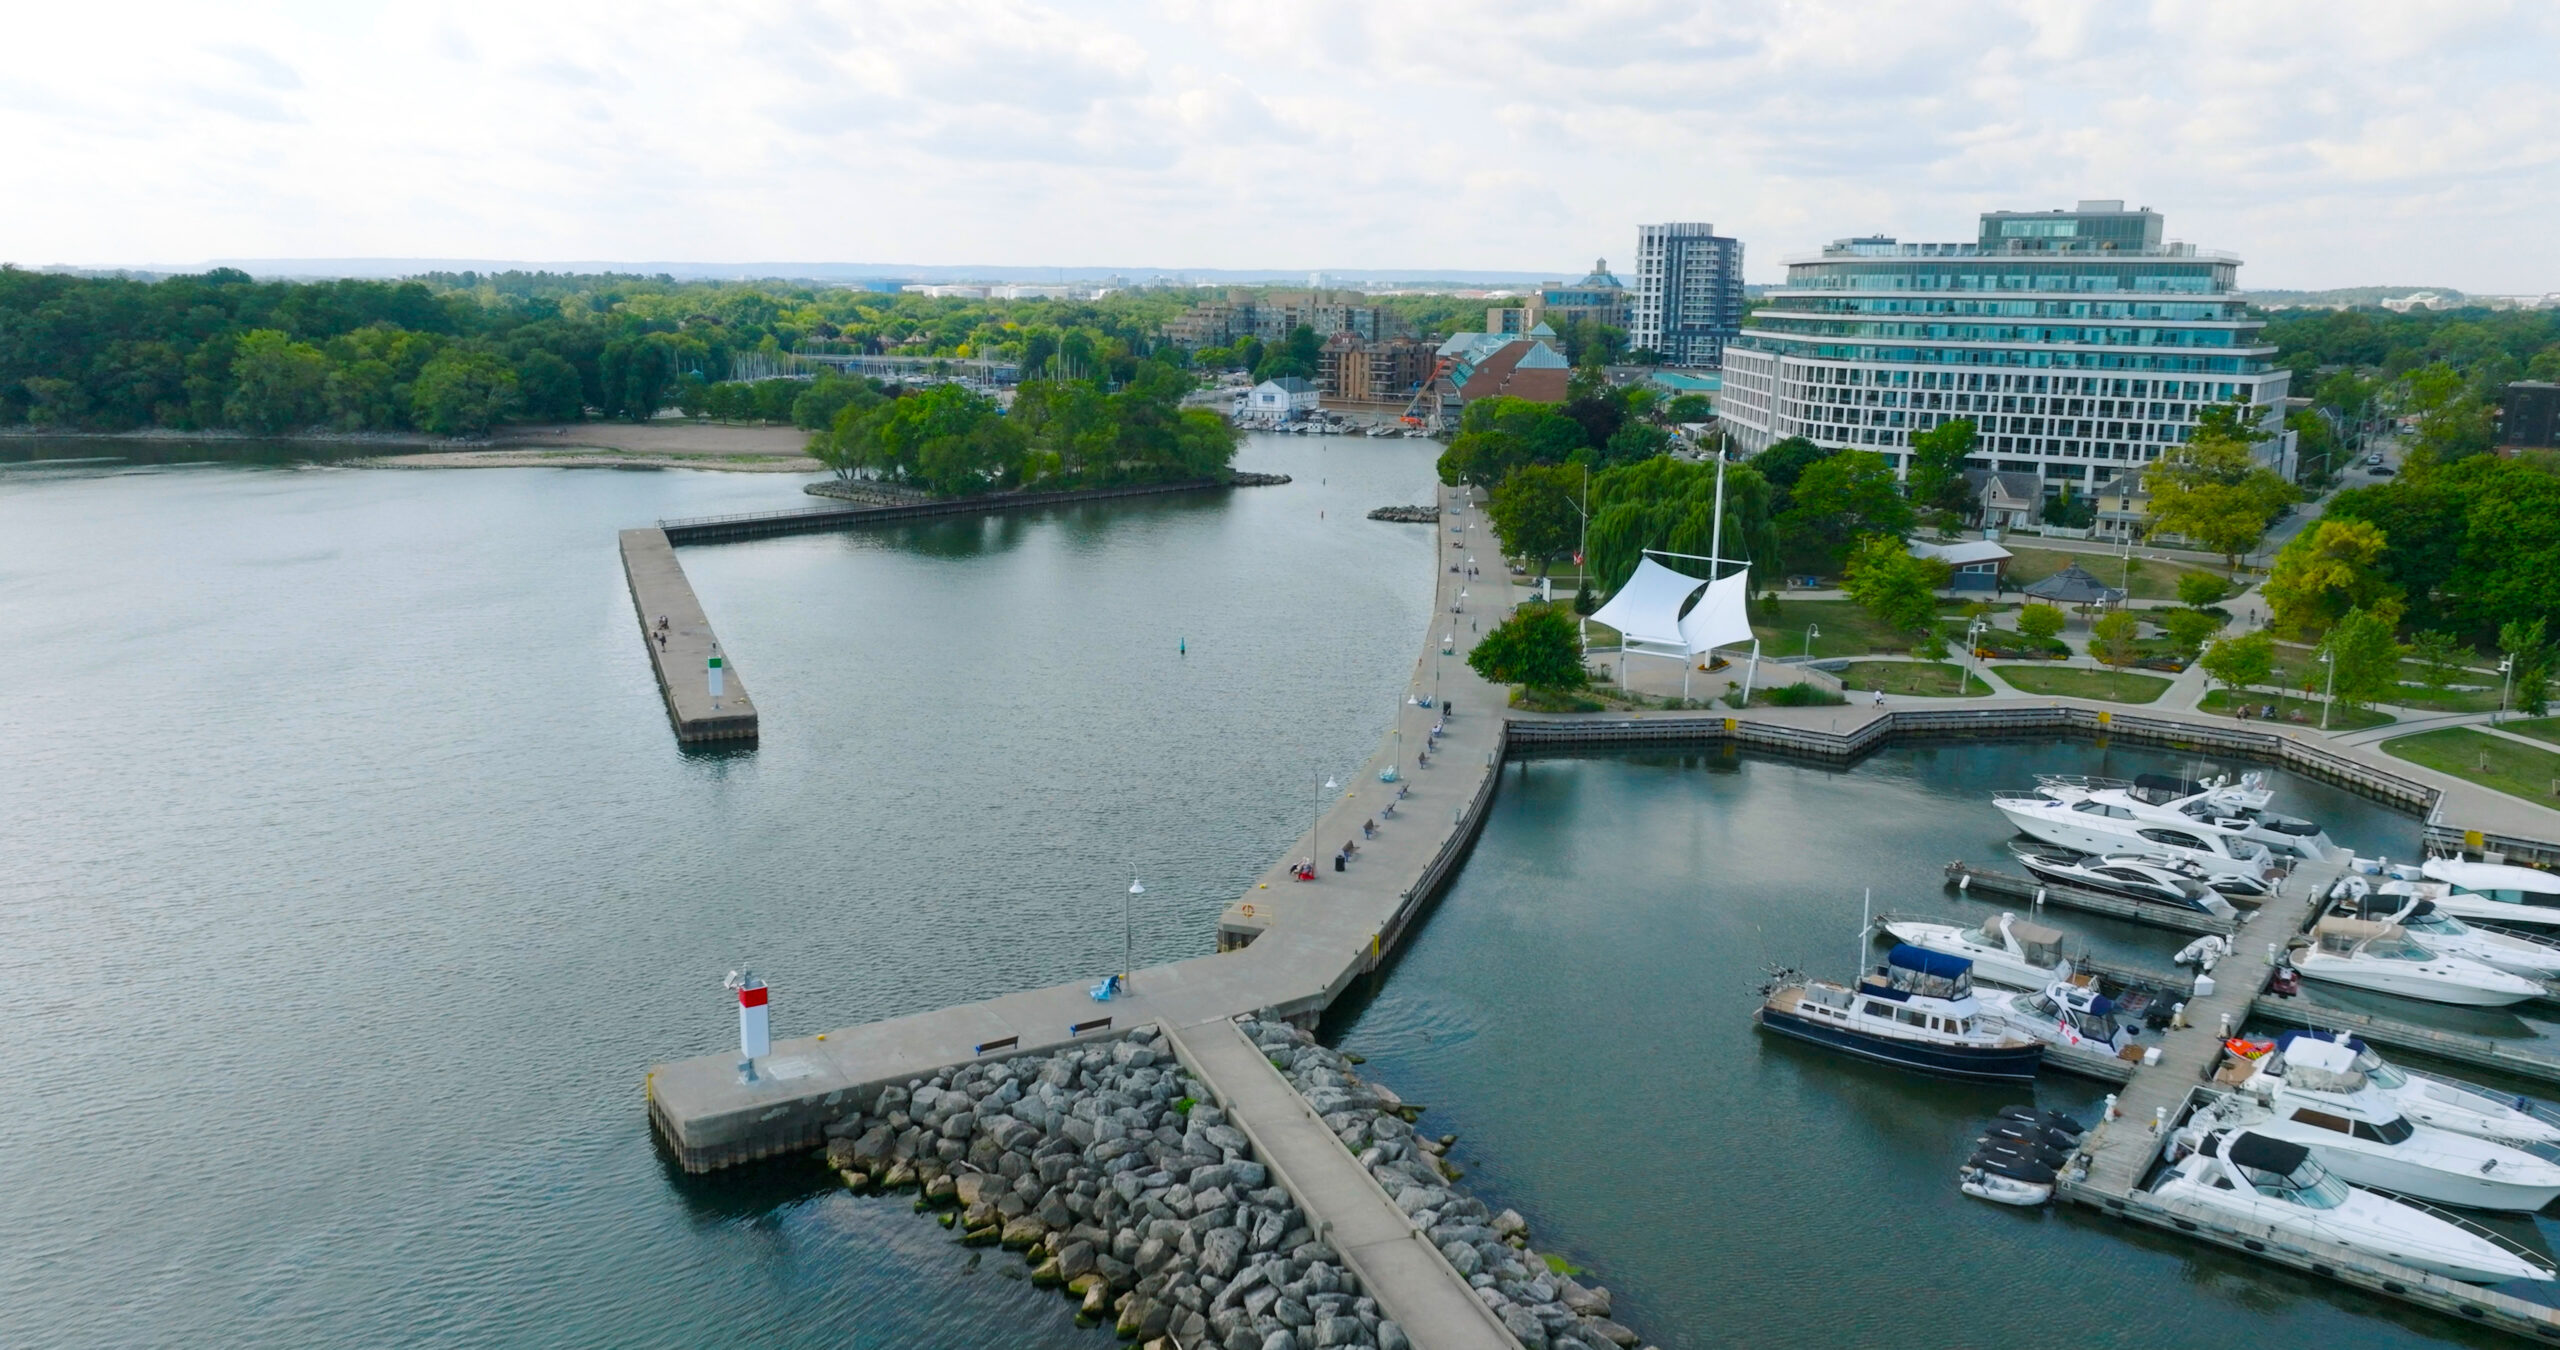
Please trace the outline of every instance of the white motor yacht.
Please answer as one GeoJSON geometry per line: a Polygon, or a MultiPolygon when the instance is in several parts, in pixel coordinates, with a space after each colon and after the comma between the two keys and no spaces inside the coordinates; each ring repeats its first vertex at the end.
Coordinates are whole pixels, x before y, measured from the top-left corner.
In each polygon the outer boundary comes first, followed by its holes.
{"type": "Polygon", "coordinates": [[[2429,950],[2398,925],[2331,916],[2320,921],[2288,951],[2288,961],[2303,977],[2425,1001],[2467,1006],[2504,1007],[2542,995],[2546,989],[2540,982],[2473,961],[2429,950]]]}
{"type": "Polygon", "coordinates": [[[2424,879],[2435,884],[2419,892],[2436,901],[2440,910],[2461,919],[2496,924],[2542,928],[2560,926],[2560,874],[2515,865],[2472,862],[2459,859],[2438,858],[2425,861],[2420,870],[2424,879]]]}
{"type": "Polygon", "coordinates": [[[2292,1043],[2280,1076],[2261,1068],[2220,1104],[2199,1111],[2195,1120],[2205,1128],[2228,1124],[2306,1146],[2325,1167],[2349,1181],[2427,1200],[2493,1210],[2533,1213],[2560,1196],[2560,1165],[2505,1143],[2413,1122],[2355,1066],[2357,1050],[2333,1041],[2300,1039],[2292,1043]]]}
{"type": "Polygon", "coordinates": [[[2190,1126],[2172,1143],[2172,1165],[2149,1189],[2163,1202],[2182,1202],[2242,1223],[2337,1246],[2456,1279],[2483,1284],[2554,1279],[2554,1267],[2515,1244],[2401,1201],[2351,1186],[2322,1166],[2304,1146],[2244,1130],[2199,1131],[2190,1126]]]}
{"type": "Polygon", "coordinates": [[[2092,796],[2116,798],[2142,809],[2146,819],[2159,823],[2211,829],[2260,844],[2279,856],[2317,860],[2327,858],[2335,848],[2317,824],[2266,810],[2271,793],[2265,786],[2263,774],[2251,773],[2235,784],[2224,778],[2198,782],[2167,775],[2142,774],[2130,781],[2057,775],[2040,776],[2038,792],[2068,805],[2092,796]]]}
{"type": "Polygon", "coordinates": [[[2345,1033],[2290,1030],[2278,1035],[2275,1052],[2260,1059],[2257,1072],[2283,1078],[2295,1043],[2312,1040],[2342,1044],[2354,1053],[2351,1069],[2363,1075],[2370,1090],[2385,1095],[2407,1119],[2442,1130],[2528,1147],[2560,1145],[2560,1118],[2526,1098],[2497,1093],[2483,1087],[2390,1064],[2360,1040],[2345,1033]]]}
{"type": "Polygon", "coordinates": [[[2037,992],[2023,993],[1977,989],[1976,996],[1984,1023],[2002,1027],[2053,1045],[2077,1046],[2113,1055],[2133,1044],[2137,1031],[2130,1019],[2120,1017],[2114,1002],[2098,990],[2092,977],[2056,980],[2037,992]]]}
{"type": "MultiPolygon", "coordinates": [[[[2033,875],[2044,881],[2233,918],[2237,914],[2231,901],[2195,865],[2168,856],[2126,853],[2090,855],[2044,843],[2013,844],[2011,851],[2033,875]]],[[[2267,890],[2262,881],[2229,879],[2223,885],[2233,893],[2262,898],[2267,890]]]]}
{"type": "Polygon", "coordinates": [[[2057,967],[2063,965],[2062,932],[2017,918],[2012,912],[2004,912],[1975,928],[1887,917],[1880,926],[1899,943],[1972,961],[1975,977],[2026,990],[2041,990],[2058,978],[2057,967]]]}
{"type": "Polygon", "coordinates": [[[2205,827],[2169,812],[2170,820],[2159,819],[2161,813],[2118,790],[2102,790],[2066,801],[2043,792],[1994,794],[1994,804],[2021,833],[2087,854],[2158,853],[2197,866],[2208,883],[2219,886],[2227,880],[2271,889],[2277,870],[2267,848],[2231,832],[2205,827]]]}
{"type": "Polygon", "coordinates": [[[1986,1081],[2028,1082],[2035,1077],[2044,1048],[2041,1042],[1981,1023],[1967,960],[1896,944],[1882,965],[1850,987],[1787,972],[1771,983],[1754,1018],[1765,1030],[1871,1060],[1949,1077],[1986,1081]]]}
{"type": "Polygon", "coordinates": [[[2400,893],[2367,894],[2363,877],[2343,878],[2334,890],[2334,912],[2371,921],[2396,924],[2432,951],[2476,962],[2542,982],[2560,978],[2560,945],[2548,940],[2475,928],[2444,912],[2437,901],[2400,893]]]}

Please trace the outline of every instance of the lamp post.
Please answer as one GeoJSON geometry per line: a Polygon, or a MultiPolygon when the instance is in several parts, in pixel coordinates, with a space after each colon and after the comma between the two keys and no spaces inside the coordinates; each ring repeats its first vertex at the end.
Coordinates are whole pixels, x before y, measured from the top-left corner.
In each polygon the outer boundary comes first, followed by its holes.
{"type": "Polygon", "coordinates": [[[2321,729],[2325,732],[2329,728],[2330,712],[2334,702],[2334,682],[2335,670],[2334,653],[2324,649],[2319,655],[2319,659],[2327,668],[2327,673],[2321,729]]]}
{"type": "MultiPolygon", "coordinates": [[[[1969,625],[1966,631],[1965,640],[1967,653],[1972,656],[1978,671],[1983,667],[1979,652],[1979,637],[1989,626],[1988,616],[1977,616],[1969,625]]],[[[1986,675],[1984,679],[1987,689],[1990,687],[1986,675]]]]}
{"type": "Polygon", "coordinates": [[[1311,865],[1316,853],[1320,851],[1321,813],[1325,802],[1325,794],[1338,788],[1338,782],[1329,775],[1317,792],[1314,817],[1311,823],[1311,842],[1310,861],[1311,865]]]}
{"type": "Polygon", "coordinates": [[[2493,725],[2502,721],[2510,701],[2514,663],[2514,656],[2510,654],[2502,658],[2499,668],[2502,678],[2501,704],[2498,713],[2493,719],[2493,725]]]}
{"type": "Polygon", "coordinates": [[[1124,964],[1122,979],[1124,985],[1128,984],[1134,968],[1134,933],[1132,907],[1134,897],[1145,892],[1139,879],[1134,878],[1124,897],[1124,964]]]}
{"type": "Polygon", "coordinates": [[[1803,656],[1809,660],[1810,652],[1810,647],[1814,639],[1820,636],[1818,624],[1808,624],[1806,630],[1803,656]]]}

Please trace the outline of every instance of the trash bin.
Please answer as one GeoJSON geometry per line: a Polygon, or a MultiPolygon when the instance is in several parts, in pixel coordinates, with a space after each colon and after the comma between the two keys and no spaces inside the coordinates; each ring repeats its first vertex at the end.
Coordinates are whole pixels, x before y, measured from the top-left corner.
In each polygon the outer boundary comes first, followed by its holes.
{"type": "Polygon", "coordinates": [[[1342,872],[1346,870],[1346,860],[1344,855],[1337,853],[1334,862],[1334,870],[1338,872],[1342,872]]]}

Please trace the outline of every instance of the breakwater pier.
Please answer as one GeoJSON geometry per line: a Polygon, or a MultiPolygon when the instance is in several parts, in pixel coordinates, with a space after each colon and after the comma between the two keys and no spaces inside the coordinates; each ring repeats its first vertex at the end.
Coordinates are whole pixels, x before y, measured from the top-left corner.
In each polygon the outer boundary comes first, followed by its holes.
{"type": "MultiPolygon", "coordinates": [[[[1479,615],[1451,609],[1456,576],[1444,569],[1467,518],[1455,511],[1431,533],[1442,555],[1441,592],[1401,717],[1372,762],[1345,779],[1324,820],[1232,898],[1215,929],[1219,952],[1130,972],[1128,988],[1102,1000],[1082,981],[781,1043],[760,1065],[759,1086],[741,1092],[733,1056],[661,1066],[650,1083],[651,1115],[682,1165],[700,1170],[820,1146],[850,1115],[877,1116],[881,1096],[984,1066],[973,1087],[1004,1065],[1117,1054],[1124,1043],[1169,1052],[1216,1028],[1304,1024],[1394,954],[1427,913],[1434,884],[1459,866],[1503,761],[1600,745],[1722,747],[1837,765],[1896,740],[2099,738],[2163,744],[2198,741],[2217,729],[2199,719],[2144,718],[2140,727],[2109,727],[2105,709],[2023,702],[1973,709],[1839,710],[1544,718],[1503,712],[1500,692],[1473,681],[1460,662],[1479,615]],[[1357,840],[1361,850],[1334,869],[1339,842],[1357,840]],[[1417,702],[1434,687],[1455,710],[1417,702]],[[1312,863],[1313,880],[1299,880],[1299,862],[1312,863]],[[1374,818],[1381,832],[1372,839],[1360,827],[1374,818]],[[1414,752],[1432,746],[1430,768],[1414,752]]],[[[1184,1070],[1244,1143],[1235,1158],[1264,1167],[1318,1247],[1283,1284],[1327,1280],[1317,1265],[1347,1273],[1382,1310],[1394,1300],[1382,1282],[1468,1283],[1463,1266],[1487,1261],[1461,1223],[1427,1197],[1403,1198],[1425,1179],[1377,1185],[1412,1222],[1377,1251],[1412,1250],[1417,1274],[1362,1273],[1352,1265],[1353,1213],[1288,1175],[1280,1147],[1246,1131],[1271,1117],[1214,1062],[1184,1070]],[[1437,1264],[1416,1252],[1415,1232],[1434,1240],[1437,1264]]],[[[1378,1141],[1372,1128],[1353,1129],[1336,1102],[1292,1081],[1296,1099],[1275,1101],[1334,1135],[1339,1157],[1359,1162],[1378,1141]]],[[[1074,1247],[1075,1222],[1056,1228],[1015,1232],[1041,1267],[1074,1247]]],[[[1193,1220],[1172,1203],[1176,1169],[1158,1159],[1134,1184],[1175,1212],[1146,1224],[1193,1220]]],[[[1173,1279],[1157,1291],[1203,1289],[1206,1318],[1226,1294],[1173,1279]]],[[[1385,1316],[1414,1344],[1434,1343],[1423,1324],[1385,1316]]],[[[932,1189],[934,1181],[912,1167],[904,1182],[932,1189]]],[[[1151,1143],[1170,1148],[1159,1115],[1151,1143]]],[[[1178,1265],[1181,1238],[1168,1230],[1166,1240],[1178,1265]]],[[[878,1185],[895,1172],[889,1168],[865,1171],[878,1185]]],[[[1169,1316],[1165,1337],[1184,1342],[1169,1316]]]]}
{"type": "Polygon", "coordinates": [[[677,740],[682,744],[749,743],[758,738],[758,715],[744,685],[723,652],[723,693],[716,697],[709,690],[708,667],[718,642],[663,529],[644,527],[621,531],[620,547],[626,580],[646,649],[677,740]]]}

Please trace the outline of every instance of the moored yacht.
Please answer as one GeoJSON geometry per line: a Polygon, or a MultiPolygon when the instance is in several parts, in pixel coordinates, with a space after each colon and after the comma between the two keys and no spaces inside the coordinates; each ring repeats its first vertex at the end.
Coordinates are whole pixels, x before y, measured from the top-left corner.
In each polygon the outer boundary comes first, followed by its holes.
{"type": "Polygon", "coordinates": [[[2078,1047],[2117,1056],[2134,1043],[2138,1028],[2133,1020],[2120,1014],[2114,1002],[2099,990],[2092,976],[2057,980],[2033,994],[1980,989],[1976,995],[1984,1022],[2051,1044],[2078,1047]]]}
{"type": "Polygon", "coordinates": [[[2257,898],[2268,893],[2265,880],[2253,877],[2228,877],[2217,887],[2199,866],[2167,855],[2123,853],[2091,855],[2045,843],[2014,843],[2010,852],[2034,875],[2042,881],[2235,918],[2237,910],[2223,892],[2257,898]]]}
{"type": "Polygon", "coordinates": [[[2302,976],[2356,988],[2434,1002],[2466,1006],[2507,1007],[2545,993],[2542,983],[2476,962],[2430,950],[2397,925],[2329,916],[2315,924],[2310,934],[2288,950],[2287,961],[2302,976]]]}
{"type": "Polygon", "coordinates": [[[1899,943],[1971,961],[1977,978],[2024,989],[2042,989],[2057,978],[2057,968],[2063,964],[2062,932],[2017,918],[2013,912],[2002,912],[1976,928],[1889,917],[1879,925],[1899,943]]]}
{"type": "Polygon", "coordinates": [[[2334,911],[2351,917],[2398,925],[2428,949],[2540,981],[2560,979],[2560,942],[2475,928],[2444,912],[2437,901],[2401,893],[2366,894],[2361,877],[2348,877],[2338,884],[2346,893],[2338,898],[2334,911]]]}
{"type": "Polygon", "coordinates": [[[2555,1278],[2552,1265],[2514,1243],[2406,1203],[2352,1186],[2329,1171],[2302,1145],[2245,1130],[2200,1130],[2190,1125],[2173,1141],[2170,1168],[2149,1187],[2164,1202],[2179,1202],[2306,1239],[2331,1244],[2459,1280],[2487,1284],[2555,1278]]]}
{"type": "Polygon", "coordinates": [[[2134,808],[2141,817],[2156,823],[2207,828],[2260,844],[2279,856],[2317,860],[2327,858],[2335,847],[2316,823],[2267,811],[2271,793],[2265,786],[2263,774],[2251,773],[2235,785],[2226,778],[2197,782],[2167,775],[2143,774],[2130,781],[2048,775],[2039,777],[2039,792],[2067,805],[2093,797],[2134,808]]]}
{"type": "Polygon", "coordinates": [[[2349,1181],[2433,1201],[2501,1211],[2533,1212],[2560,1197],[2560,1165],[2502,1142],[2413,1122],[2402,1113],[2391,1096],[2374,1089],[2367,1074],[2355,1067],[2358,1050],[2338,1042],[2305,1038],[2290,1043],[2280,1076],[2259,1069],[2223,1102],[2198,1110],[2194,1122],[2203,1129],[2227,1124],[2305,1146],[2326,1168],[2349,1181]]]}
{"type": "Polygon", "coordinates": [[[2369,1089],[2388,1097],[2395,1108],[2412,1121],[2439,1129],[2529,1147],[2560,1145],[2560,1116],[2526,1098],[2503,1094],[2461,1081],[2393,1065],[2360,1040],[2345,1033],[2290,1030],[2278,1035],[2275,1051],[2259,1059],[2257,1073],[2281,1078],[2286,1074],[2294,1044],[2305,1040],[2341,1044],[2353,1052],[2352,1071],[2363,1074],[2369,1089]]]}
{"type": "Polygon", "coordinates": [[[1981,1081],[2030,1081],[2036,1075],[2044,1048],[2041,1042],[1983,1024],[1972,988],[1972,962],[1897,943],[1883,963],[1850,987],[1789,973],[1773,982],[1754,1018],[1765,1030],[1867,1059],[1942,1076],[1981,1081]]]}
{"type": "Polygon", "coordinates": [[[2450,858],[2435,858],[2424,861],[2420,874],[2435,885],[2417,892],[2437,901],[2439,909],[2461,919],[2494,924],[2542,928],[2560,926],[2560,874],[2508,864],[2482,863],[2450,858]]]}
{"type": "Polygon", "coordinates": [[[2200,826],[2170,812],[2171,820],[2159,820],[2160,813],[2117,790],[2103,790],[2065,801],[2043,793],[1995,793],[1994,805],[2023,834],[2087,854],[2158,853],[2197,866],[2206,882],[2219,886],[2226,881],[2252,883],[2263,888],[2271,886],[2277,869],[2267,849],[2234,833],[2200,826]]]}

